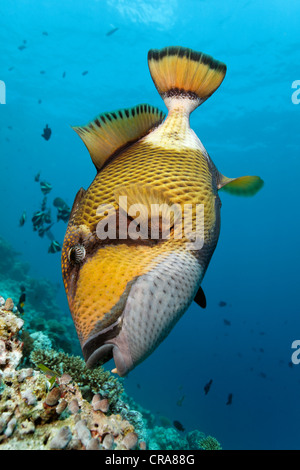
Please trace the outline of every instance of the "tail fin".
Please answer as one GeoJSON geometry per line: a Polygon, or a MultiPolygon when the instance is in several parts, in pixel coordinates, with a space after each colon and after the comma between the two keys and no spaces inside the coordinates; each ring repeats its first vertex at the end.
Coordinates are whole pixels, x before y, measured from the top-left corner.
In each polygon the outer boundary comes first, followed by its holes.
{"type": "Polygon", "coordinates": [[[196,107],[212,95],[222,82],[225,76],[226,70],[226,65],[205,54],[186,48],[178,47],[167,47],[160,50],[150,50],[148,54],[148,63],[151,75],[155,85],[158,91],[164,100],[175,97],[180,98],[189,98],[197,102],[196,107]]]}

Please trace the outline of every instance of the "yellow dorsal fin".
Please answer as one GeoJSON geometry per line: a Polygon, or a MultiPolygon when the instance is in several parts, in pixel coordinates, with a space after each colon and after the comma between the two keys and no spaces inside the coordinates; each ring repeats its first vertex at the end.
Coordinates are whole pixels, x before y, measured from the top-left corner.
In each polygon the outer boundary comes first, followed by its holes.
{"type": "Polygon", "coordinates": [[[235,178],[228,178],[225,176],[220,174],[220,180],[219,178],[218,188],[223,190],[234,195],[241,196],[253,196],[263,187],[264,183],[260,177],[256,176],[246,176],[235,178]]]}
{"type": "Polygon", "coordinates": [[[133,184],[131,185],[117,187],[114,192],[115,199],[121,209],[127,212],[130,216],[137,211],[139,211],[139,220],[151,220],[151,226],[158,225],[161,227],[168,226],[172,227],[176,221],[181,220],[181,209],[179,205],[172,202],[168,196],[161,190],[148,185],[133,184]],[[130,214],[130,206],[132,210],[130,214]]]}
{"type": "Polygon", "coordinates": [[[164,113],[157,108],[147,104],[141,104],[134,107],[101,114],[85,126],[78,126],[72,127],[81,138],[85,144],[97,169],[101,169],[110,156],[127,144],[135,142],[145,135],[154,127],[160,124],[165,117],[164,113]]]}

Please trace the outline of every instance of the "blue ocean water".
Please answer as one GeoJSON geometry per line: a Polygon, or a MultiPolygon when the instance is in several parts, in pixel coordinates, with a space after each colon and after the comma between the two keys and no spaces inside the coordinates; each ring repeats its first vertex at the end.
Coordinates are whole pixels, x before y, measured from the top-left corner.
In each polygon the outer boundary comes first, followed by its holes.
{"type": "MultiPolygon", "coordinates": [[[[69,312],[62,283],[59,254],[47,254],[49,240],[33,233],[31,222],[19,227],[19,219],[24,210],[30,215],[39,208],[41,192],[33,177],[41,171],[41,178],[51,183],[53,196],[61,197],[71,206],[79,188],[89,186],[96,172],[84,146],[70,126],[85,123],[99,113],[146,102],[166,110],[152,82],[147,65],[148,49],[179,45],[205,52],[227,64],[227,75],[219,90],[192,115],[191,124],[219,170],[229,177],[255,173],[264,179],[265,187],[253,198],[241,198],[222,193],[221,233],[219,242],[202,285],[209,303],[205,311],[193,304],[158,349],[124,380],[126,391],[145,407],[156,413],[181,422],[187,430],[198,429],[217,438],[225,449],[299,449],[299,416],[300,365],[291,364],[292,342],[300,338],[299,299],[299,211],[297,203],[299,172],[299,129],[300,107],[292,85],[300,76],[299,18],[300,4],[295,1],[267,0],[263,1],[137,0],[50,0],[11,0],[0,5],[0,80],[5,83],[6,103],[0,106],[1,210],[1,235],[13,245],[30,264],[32,276],[46,277],[59,286],[58,301],[67,316],[69,312]],[[40,137],[46,124],[51,127],[52,135],[48,141],[40,137]],[[205,396],[204,385],[213,379],[209,393],[205,396]],[[231,405],[225,405],[230,392],[233,396],[231,405]]],[[[52,228],[56,239],[62,242],[67,224],[60,221],[52,228]]]]}

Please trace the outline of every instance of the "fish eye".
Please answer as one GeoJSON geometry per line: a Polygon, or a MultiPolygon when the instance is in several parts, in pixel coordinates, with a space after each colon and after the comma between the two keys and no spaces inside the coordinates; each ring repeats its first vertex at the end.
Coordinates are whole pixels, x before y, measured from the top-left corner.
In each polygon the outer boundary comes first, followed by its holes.
{"type": "Polygon", "coordinates": [[[85,247],[83,245],[77,244],[70,248],[68,255],[68,257],[69,261],[73,264],[78,264],[84,260],[86,253],[85,247]]]}

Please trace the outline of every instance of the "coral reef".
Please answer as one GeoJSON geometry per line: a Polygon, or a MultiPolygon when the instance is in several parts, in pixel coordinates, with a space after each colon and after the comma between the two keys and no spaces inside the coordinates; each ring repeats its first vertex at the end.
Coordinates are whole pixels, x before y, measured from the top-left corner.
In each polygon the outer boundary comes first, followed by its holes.
{"type": "MultiPolygon", "coordinates": [[[[47,375],[41,371],[31,369],[17,369],[22,357],[22,342],[18,338],[18,334],[23,325],[23,320],[11,311],[0,307],[0,375],[1,379],[0,398],[0,450],[11,449],[38,449],[42,450],[53,449],[109,449],[123,450],[137,448],[140,443],[144,446],[133,425],[119,414],[108,413],[110,402],[110,388],[104,388],[111,380],[115,388],[116,380],[109,373],[97,371],[98,376],[102,380],[100,389],[108,391],[107,396],[106,413],[99,409],[99,394],[91,403],[83,397],[79,386],[69,373],[63,373],[57,377],[55,384],[51,389],[47,375]]],[[[72,364],[71,357],[68,362],[72,364]]],[[[122,389],[119,387],[120,394],[122,389]]]]}
{"type": "Polygon", "coordinates": [[[71,356],[65,353],[55,351],[50,349],[46,350],[39,349],[32,352],[30,357],[32,362],[37,366],[42,364],[50,369],[59,376],[65,373],[71,374],[71,376],[78,385],[86,398],[90,398],[92,394],[100,394],[100,397],[108,399],[112,408],[114,408],[123,392],[123,387],[120,379],[115,378],[112,374],[100,367],[92,369],[87,369],[84,360],[76,356],[71,356]]]}
{"type": "MultiPolygon", "coordinates": [[[[48,337],[48,341],[44,338],[47,344],[47,348],[52,347],[59,350],[73,354],[80,354],[80,348],[75,328],[70,315],[64,313],[58,305],[56,301],[59,285],[55,285],[46,279],[35,279],[29,276],[29,265],[21,261],[19,253],[14,250],[10,244],[0,237],[0,292],[3,297],[13,299],[14,304],[17,305],[22,289],[26,294],[26,299],[23,316],[28,334],[42,333],[48,337]]],[[[30,339],[23,354],[24,365],[28,365],[28,360],[31,349],[29,349],[30,339]]],[[[41,341],[40,335],[36,335],[34,340],[41,341]]],[[[35,349],[39,347],[31,342],[31,346],[35,349]]]]}

